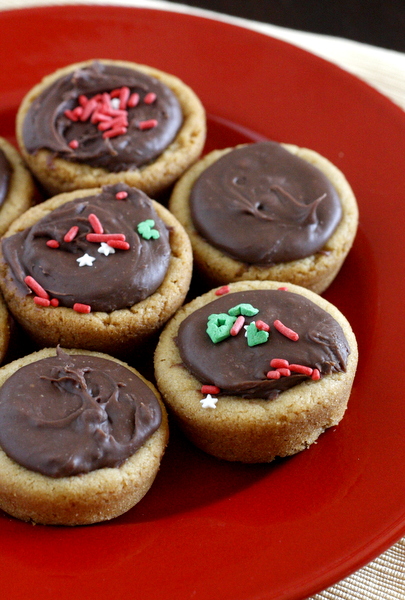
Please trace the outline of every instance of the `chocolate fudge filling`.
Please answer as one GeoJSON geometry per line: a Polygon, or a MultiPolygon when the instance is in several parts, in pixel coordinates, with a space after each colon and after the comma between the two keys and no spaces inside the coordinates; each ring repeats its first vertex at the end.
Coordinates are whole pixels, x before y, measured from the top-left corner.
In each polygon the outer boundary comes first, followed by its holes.
{"type": "Polygon", "coordinates": [[[268,378],[268,372],[276,370],[269,365],[275,359],[281,359],[291,365],[303,366],[313,370],[317,369],[321,377],[334,373],[345,371],[350,350],[342,328],[331,315],[303,296],[283,290],[254,290],[227,294],[195,311],[181,323],[176,341],[183,363],[193,376],[203,384],[217,386],[222,394],[235,395],[248,398],[274,399],[282,392],[312,377],[310,375],[294,371],[292,366],[290,374],[282,374],[279,379],[268,378]],[[245,318],[244,326],[237,335],[227,334],[226,329],[231,327],[240,312],[245,318]],[[295,342],[275,328],[276,320],[299,336],[295,342]],[[225,338],[221,341],[213,342],[207,330],[210,321],[209,330],[218,328],[218,333],[225,331],[225,338]],[[259,321],[271,327],[267,335],[252,322],[262,326],[259,321]]]}
{"type": "Polygon", "coordinates": [[[157,290],[166,275],[171,255],[168,229],[156,213],[150,200],[143,192],[123,184],[104,187],[100,194],[83,198],[78,198],[59,207],[29,228],[4,239],[2,245],[4,259],[8,264],[17,287],[22,294],[31,293],[32,289],[25,282],[27,276],[32,277],[45,291],[51,300],[55,300],[62,306],[71,308],[77,303],[88,305],[92,311],[111,311],[130,307],[148,297],[157,290]],[[98,229],[92,220],[92,215],[96,217],[102,228],[102,234],[97,237],[98,229]],[[112,241],[108,238],[117,233],[120,239],[112,241]],[[127,194],[124,199],[116,199],[120,193],[127,194]],[[115,249],[110,243],[118,245],[115,249]]]}
{"type": "Polygon", "coordinates": [[[57,355],[31,363],[21,368],[8,378],[0,390],[0,444],[5,453],[19,464],[30,470],[55,478],[76,475],[107,467],[118,467],[129,457],[133,455],[158,428],[161,422],[161,409],[156,397],[149,387],[130,370],[113,361],[88,355],[70,355],[58,350],[57,355]]]}
{"type": "Polygon", "coordinates": [[[342,206],[337,192],[326,176],[317,168],[306,161],[294,155],[279,144],[269,141],[250,145],[232,150],[207,168],[196,181],[190,194],[190,211],[195,228],[209,243],[233,258],[249,264],[269,266],[303,258],[320,251],[333,233],[342,218],[342,206]]]}
{"type": "Polygon", "coordinates": [[[117,172],[136,169],[153,161],[171,144],[182,124],[183,118],[181,107],[175,95],[170,88],[155,78],[133,69],[94,61],[91,65],[78,69],[54,82],[34,99],[25,117],[22,130],[25,147],[30,154],[42,148],[48,149],[57,156],[66,160],[103,168],[111,172],[117,172]],[[96,109],[84,119],[85,113],[71,115],[70,111],[83,108],[83,99],[92,100],[98,95],[104,95],[104,99],[113,111],[120,111],[120,102],[119,91],[123,88],[128,88],[128,99],[124,104],[125,108],[121,114],[116,112],[108,115],[116,118],[124,114],[128,122],[123,133],[109,138],[104,128],[105,119],[97,121],[96,112],[108,113],[106,109],[96,109]],[[139,98],[136,104],[130,99],[135,93],[139,98]]]}
{"type": "Polygon", "coordinates": [[[3,151],[0,148],[0,207],[2,206],[6,198],[8,193],[12,170],[11,166],[3,151]]]}

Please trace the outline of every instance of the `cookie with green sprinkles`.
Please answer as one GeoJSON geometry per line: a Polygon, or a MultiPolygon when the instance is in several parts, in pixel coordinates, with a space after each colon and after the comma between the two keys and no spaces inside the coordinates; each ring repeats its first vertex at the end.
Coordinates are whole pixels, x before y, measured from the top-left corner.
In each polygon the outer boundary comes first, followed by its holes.
{"type": "Polygon", "coordinates": [[[247,281],[212,290],[179,309],[162,333],[155,354],[155,374],[158,387],[168,408],[190,440],[207,453],[226,460],[250,463],[269,462],[278,457],[292,455],[310,446],[327,428],[337,425],[343,417],[350,395],[358,359],[356,338],[349,323],[337,308],[318,295],[302,287],[287,283],[247,281]]]}

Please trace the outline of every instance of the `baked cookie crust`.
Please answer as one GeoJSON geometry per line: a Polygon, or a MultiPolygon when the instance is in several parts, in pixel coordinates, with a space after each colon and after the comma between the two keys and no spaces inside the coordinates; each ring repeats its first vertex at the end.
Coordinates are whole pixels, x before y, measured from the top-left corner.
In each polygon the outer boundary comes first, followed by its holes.
{"type": "Polygon", "coordinates": [[[30,208],[33,203],[35,188],[32,176],[26,167],[18,151],[5,139],[0,137],[0,148],[8,160],[12,168],[12,172],[8,192],[3,204],[0,208],[0,236],[2,236],[11,224],[17,217],[30,208]]]}
{"type": "MultiPolygon", "coordinates": [[[[155,354],[155,374],[157,385],[167,406],[188,438],[203,451],[225,460],[249,463],[270,462],[276,458],[292,455],[310,446],[327,428],[337,425],[344,415],[350,394],[357,365],[358,357],[356,338],[348,322],[338,309],[316,294],[304,288],[285,283],[289,291],[304,296],[333,316],[342,328],[351,350],[346,371],[325,376],[319,381],[308,380],[283,392],[275,400],[255,399],[248,400],[239,396],[219,395],[215,408],[203,408],[200,402],[203,397],[200,383],[184,366],[175,340],[181,322],[194,311],[218,298],[213,290],[197,298],[181,308],[167,325],[161,335],[155,354]]],[[[229,284],[229,292],[235,292],[249,290],[278,289],[281,283],[252,281],[229,284]]]]}
{"type": "Polygon", "coordinates": [[[189,199],[191,190],[198,177],[212,164],[235,148],[215,150],[204,157],[188,170],[175,185],[169,203],[169,209],[184,226],[190,238],[193,250],[195,266],[205,280],[212,286],[243,280],[267,280],[294,283],[320,294],[329,286],[339,271],[353,243],[358,225],[358,208],[354,194],[343,173],[328,160],[313,150],[289,144],[280,144],[287,150],[316,167],[325,174],[335,187],[341,200],[343,212],[342,218],[337,228],[324,247],[322,251],[308,257],[272,266],[261,266],[244,263],[229,256],[209,243],[197,232],[191,217],[189,199]]]}
{"type": "Polygon", "coordinates": [[[93,60],[72,64],[58,70],[47,76],[29,91],[22,101],[17,115],[16,128],[17,138],[21,152],[28,166],[51,195],[83,188],[91,188],[123,182],[140,189],[150,196],[155,196],[174,183],[185,170],[198,159],[204,146],[206,135],[206,120],[204,107],[192,89],[178,78],[149,66],[126,61],[118,61],[99,59],[101,63],[137,70],[155,78],[171,89],[179,100],[183,115],[183,124],[173,141],[155,161],[138,169],[113,173],[101,168],[94,168],[85,164],[71,162],[55,156],[48,149],[42,149],[32,154],[26,151],[22,134],[22,128],[25,117],[33,100],[56,80],[76,70],[92,64],[93,60]]]}
{"type": "MultiPolygon", "coordinates": [[[[140,501],[150,488],[157,474],[168,440],[169,433],[166,410],[155,387],[133,368],[115,358],[103,354],[73,349],[65,351],[69,354],[89,354],[117,362],[136,374],[153,391],[159,402],[162,412],[162,423],[142,447],[117,468],[104,468],[84,474],[69,477],[53,478],[29,470],[21,466],[11,459],[0,448],[0,508],[9,514],[21,520],[51,525],[82,525],[100,522],[114,518],[127,511],[140,501]]],[[[55,349],[47,348],[8,364],[0,369],[0,386],[17,370],[27,364],[57,354],[55,349]]]]}
{"type": "MultiPolygon", "coordinates": [[[[183,228],[174,216],[158,202],[152,200],[152,204],[158,215],[170,229],[170,238],[171,256],[165,278],[157,290],[147,298],[129,308],[106,312],[78,313],[73,309],[60,306],[48,308],[40,307],[34,303],[30,294],[25,296],[19,291],[11,274],[11,270],[0,251],[0,268],[1,278],[0,285],[8,308],[23,328],[40,347],[51,347],[59,345],[69,348],[79,348],[115,354],[124,355],[137,349],[152,338],[183,303],[189,288],[192,271],[192,253],[189,239],[183,228]]],[[[74,199],[96,195],[102,191],[97,188],[60,194],[30,209],[18,218],[6,232],[5,238],[29,227],[60,206],[74,199]]]]}

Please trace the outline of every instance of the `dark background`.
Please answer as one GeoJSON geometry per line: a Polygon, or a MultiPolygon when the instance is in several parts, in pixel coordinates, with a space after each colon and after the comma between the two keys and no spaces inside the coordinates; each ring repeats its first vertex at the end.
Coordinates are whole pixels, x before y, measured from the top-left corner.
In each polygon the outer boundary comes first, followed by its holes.
{"type": "Polygon", "coordinates": [[[177,0],[181,3],[202,8],[295,29],[338,36],[366,43],[400,51],[405,51],[405,0],[177,0]]]}

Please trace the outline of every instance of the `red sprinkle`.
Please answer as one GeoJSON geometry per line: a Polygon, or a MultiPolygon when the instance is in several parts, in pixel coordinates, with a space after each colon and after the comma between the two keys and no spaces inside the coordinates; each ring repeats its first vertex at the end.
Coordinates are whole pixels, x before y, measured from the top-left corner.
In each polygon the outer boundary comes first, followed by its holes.
{"type": "Polygon", "coordinates": [[[96,108],[97,108],[98,104],[97,99],[93,98],[89,100],[88,101],[83,108],[83,111],[80,117],[81,122],[82,121],[86,121],[91,115],[96,108]]]}
{"type": "Polygon", "coordinates": [[[214,385],[202,385],[201,389],[201,393],[204,394],[216,394],[220,393],[220,388],[214,385]]]}
{"type": "Polygon", "coordinates": [[[78,100],[79,104],[83,107],[88,103],[88,99],[87,96],[86,96],[82,94],[82,95],[79,96],[78,100]]]}
{"type": "Polygon", "coordinates": [[[48,307],[50,304],[50,300],[42,297],[36,296],[33,299],[36,304],[40,306],[48,307]]]}
{"type": "Polygon", "coordinates": [[[45,299],[49,299],[49,295],[46,291],[33,277],[29,275],[25,277],[24,281],[28,287],[30,287],[35,294],[40,297],[45,299]]]}
{"type": "Polygon", "coordinates": [[[257,329],[262,330],[267,332],[270,331],[270,326],[266,323],[261,320],[257,320],[255,323],[257,329]]]}
{"type": "Polygon", "coordinates": [[[133,93],[129,98],[127,104],[127,106],[132,108],[133,107],[137,106],[137,105],[139,102],[140,98],[138,93],[133,93]]]}
{"type": "Polygon", "coordinates": [[[111,129],[110,129],[106,131],[101,135],[104,139],[108,138],[117,137],[117,136],[125,134],[127,132],[127,128],[125,127],[119,127],[111,129]]]}
{"type": "Polygon", "coordinates": [[[158,125],[158,121],[155,119],[151,119],[147,120],[138,122],[137,127],[141,130],[145,130],[153,128],[157,126],[158,125]]]}
{"type": "Polygon", "coordinates": [[[277,370],[273,371],[269,371],[266,376],[269,379],[279,379],[281,375],[279,371],[277,370]]]}
{"type": "Polygon", "coordinates": [[[289,364],[289,369],[294,372],[300,373],[308,376],[312,376],[313,372],[313,368],[302,365],[296,364],[289,364]]]}
{"type": "Polygon", "coordinates": [[[91,123],[95,124],[99,122],[111,121],[111,117],[108,115],[102,113],[97,110],[95,110],[91,118],[91,123]]]}
{"type": "Polygon", "coordinates": [[[104,242],[108,242],[110,240],[114,240],[125,241],[126,237],[125,238],[125,234],[115,233],[117,234],[104,234],[90,233],[86,235],[86,240],[90,242],[100,243],[104,242]]]}
{"type": "Polygon", "coordinates": [[[245,318],[243,315],[239,315],[241,316],[238,316],[235,322],[230,330],[230,334],[231,336],[235,336],[239,333],[243,326],[245,322],[245,318]]]}
{"type": "Polygon", "coordinates": [[[321,377],[319,370],[315,368],[313,371],[312,376],[311,374],[311,379],[317,381],[315,380],[319,380],[321,377]]]}
{"type": "Polygon", "coordinates": [[[152,92],[150,92],[146,94],[143,101],[147,104],[152,104],[156,99],[156,94],[152,92]]]}
{"type": "Polygon", "coordinates": [[[121,191],[117,193],[116,194],[116,199],[120,200],[128,197],[128,193],[125,191],[121,191]]]}
{"type": "Polygon", "coordinates": [[[71,110],[65,110],[64,113],[64,115],[68,118],[73,121],[78,121],[79,119],[79,117],[71,110]]]}
{"type": "Polygon", "coordinates": [[[230,289],[228,285],[225,285],[219,288],[215,291],[215,295],[220,296],[229,293],[230,289]]]}
{"type": "Polygon", "coordinates": [[[77,149],[79,146],[79,144],[78,140],[74,139],[68,143],[68,146],[73,149],[77,149]]]}
{"type": "Polygon", "coordinates": [[[286,368],[281,368],[277,369],[280,374],[280,375],[285,376],[290,376],[291,374],[291,373],[290,369],[286,368]]]}
{"type": "Polygon", "coordinates": [[[64,239],[65,242],[71,242],[77,235],[79,230],[78,226],[72,226],[69,231],[65,234],[64,239]]]}
{"type": "Polygon", "coordinates": [[[111,239],[107,241],[107,244],[111,247],[117,249],[125,250],[129,250],[130,246],[128,242],[119,240],[111,239]]]}
{"type": "Polygon", "coordinates": [[[46,241],[46,245],[51,248],[58,248],[60,245],[58,241],[53,239],[46,241]]]}
{"type": "Polygon", "coordinates": [[[278,290],[285,291],[289,290],[288,289],[288,288],[284,286],[285,287],[279,287],[278,290]]]}
{"type": "Polygon", "coordinates": [[[130,96],[130,90],[127,86],[123,86],[120,90],[119,96],[120,102],[119,107],[121,110],[125,110],[127,105],[128,100],[130,96]]]}
{"type": "Polygon", "coordinates": [[[59,305],[59,300],[56,298],[54,298],[50,300],[50,305],[54,307],[58,307],[59,305]]]}
{"type": "Polygon", "coordinates": [[[270,361],[270,366],[274,368],[274,369],[283,368],[288,368],[289,366],[289,362],[287,361],[288,360],[275,358],[270,361]]]}
{"type": "Polygon", "coordinates": [[[79,303],[75,303],[73,306],[73,310],[80,313],[84,313],[86,314],[91,312],[91,306],[89,305],[79,303]]]}
{"type": "Polygon", "coordinates": [[[127,127],[128,125],[128,121],[125,115],[120,115],[115,118],[110,118],[107,122],[107,120],[103,121],[98,124],[98,129],[101,131],[106,131],[110,129],[115,129],[119,127],[127,127]]]}
{"type": "Polygon", "coordinates": [[[99,234],[103,234],[104,230],[102,225],[100,221],[97,216],[93,213],[90,213],[88,217],[89,222],[93,229],[94,233],[99,234]]]}
{"type": "Polygon", "coordinates": [[[84,107],[78,106],[74,108],[72,112],[78,119],[80,119],[83,113],[83,108],[84,107]]]}
{"type": "Polygon", "coordinates": [[[299,337],[299,335],[294,331],[284,325],[281,321],[275,319],[274,323],[274,327],[283,335],[293,341],[298,341],[299,337]]]}

